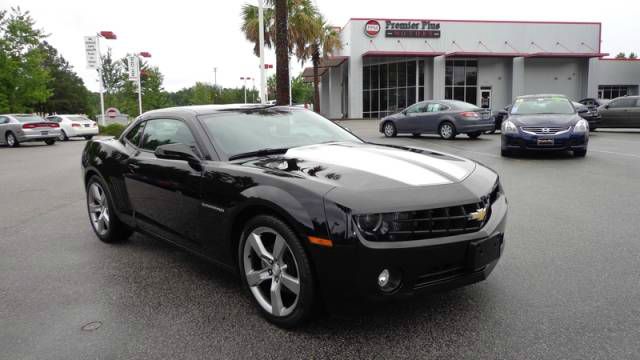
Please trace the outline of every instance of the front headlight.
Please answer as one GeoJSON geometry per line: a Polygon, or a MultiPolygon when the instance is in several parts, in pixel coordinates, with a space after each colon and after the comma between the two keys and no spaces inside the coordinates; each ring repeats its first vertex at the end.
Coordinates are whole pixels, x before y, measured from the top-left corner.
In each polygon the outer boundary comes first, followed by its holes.
{"type": "Polygon", "coordinates": [[[574,127],[574,133],[585,133],[589,131],[589,125],[587,121],[583,119],[582,119],[578,121],[574,127]]]}
{"type": "Polygon", "coordinates": [[[382,223],[382,214],[366,214],[364,215],[359,215],[355,216],[356,224],[361,232],[368,233],[374,233],[379,230],[382,223]]]}
{"type": "Polygon", "coordinates": [[[518,132],[518,130],[516,126],[513,122],[507,120],[502,123],[502,128],[501,130],[503,134],[509,134],[509,133],[513,134],[517,134],[518,132]]]}

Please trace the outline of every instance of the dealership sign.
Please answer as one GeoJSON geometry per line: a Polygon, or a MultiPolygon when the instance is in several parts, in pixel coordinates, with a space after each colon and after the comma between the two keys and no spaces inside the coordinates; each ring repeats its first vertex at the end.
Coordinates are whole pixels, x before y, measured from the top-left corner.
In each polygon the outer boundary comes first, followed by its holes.
{"type": "Polygon", "coordinates": [[[375,20],[369,20],[365,25],[365,34],[370,37],[375,37],[380,32],[381,28],[381,26],[379,22],[375,20]]]}
{"type": "MultiPolygon", "coordinates": [[[[396,38],[440,38],[441,35],[440,24],[425,20],[421,21],[393,21],[385,20],[385,37],[396,38]]],[[[380,32],[381,27],[378,21],[374,20],[368,20],[365,25],[365,34],[370,37],[375,37],[380,32]]]]}

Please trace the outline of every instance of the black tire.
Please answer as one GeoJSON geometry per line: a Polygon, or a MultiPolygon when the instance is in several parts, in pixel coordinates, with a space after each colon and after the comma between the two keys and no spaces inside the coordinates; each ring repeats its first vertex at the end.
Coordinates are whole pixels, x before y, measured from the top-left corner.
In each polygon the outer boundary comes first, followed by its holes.
{"type": "Polygon", "coordinates": [[[20,143],[18,139],[12,132],[8,132],[5,137],[5,143],[10,147],[19,147],[20,145],[20,143]]]}
{"type": "Polygon", "coordinates": [[[54,145],[56,141],[55,139],[47,139],[43,142],[45,142],[45,144],[51,146],[49,145],[54,145]]]}
{"type": "Polygon", "coordinates": [[[482,132],[473,132],[471,133],[467,133],[467,136],[472,139],[476,139],[481,136],[482,132]]]}
{"type": "Polygon", "coordinates": [[[69,139],[65,131],[63,130],[61,130],[61,133],[59,137],[59,140],[64,141],[68,141],[69,139]]]}
{"type": "Polygon", "coordinates": [[[397,134],[397,130],[394,123],[390,121],[388,121],[383,124],[383,132],[386,137],[395,137],[397,134]]]}
{"type": "Polygon", "coordinates": [[[412,137],[420,137],[421,135],[421,133],[412,133],[412,137]]]}
{"type": "Polygon", "coordinates": [[[591,129],[590,127],[590,132],[595,132],[597,129],[597,127],[592,127],[591,129]]]}
{"type": "Polygon", "coordinates": [[[89,136],[85,136],[83,137],[87,140],[91,140],[93,137],[93,135],[87,135],[89,136]]]}
{"type": "Polygon", "coordinates": [[[456,138],[457,132],[455,127],[451,122],[447,121],[441,123],[438,128],[438,133],[442,139],[447,140],[452,140],[456,138]],[[449,129],[451,130],[446,130],[449,129]]]}
{"type": "Polygon", "coordinates": [[[90,224],[96,235],[102,242],[109,243],[116,243],[125,241],[130,237],[133,232],[134,231],[118,219],[113,207],[113,200],[108,188],[99,176],[94,175],[89,180],[86,185],[87,210],[89,214],[90,224]],[[97,229],[93,222],[91,215],[91,204],[89,192],[93,184],[97,184],[102,190],[107,202],[107,206],[109,217],[109,225],[106,231],[102,233],[97,229]]]}
{"type": "Polygon", "coordinates": [[[512,150],[506,149],[501,149],[501,156],[504,157],[512,157],[514,154],[512,150]]]}
{"type": "MultiPolygon", "coordinates": [[[[240,238],[238,250],[238,259],[239,269],[244,286],[256,307],[262,316],[277,326],[285,328],[292,328],[302,325],[314,312],[316,299],[315,288],[316,288],[310,262],[301,243],[300,239],[290,227],[278,218],[268,215],[258,215],[247,222],[240,238]],[[245,261],[260,261],[259,258],[255,258],[251,252],[246,257],[245,246],[251,233],[260,229],[273,229],[283,238],[290,251],[289,263],[293,259],[299,283],[298,297],[288,315],[284,316],[277,316],[267,311],[260,303],[252,291],[252,287],[248,283],[245,265],[245,261]]],[[[276,280],[272,278],[263,280],[253,288],[269,285],[269,289],[276,280]]],[[[268,249],[268,245],[265,241],[264,248],[272,254],[275,244],[271,246],[271,250],[268,249]]],[[[260,265],[266,268],[273,265],[260,265]]],[[[268,273],[275,275],[275,271],[268,273]]],[[[294,268],[290,263],[288,267],[294,268]]]]}
{"type": "Polygon", "coordinates": [[[587,153],[587,149],[582,149],[580,150],[573,150],[573,155],[576,157],[585,157],[587,153]]]}

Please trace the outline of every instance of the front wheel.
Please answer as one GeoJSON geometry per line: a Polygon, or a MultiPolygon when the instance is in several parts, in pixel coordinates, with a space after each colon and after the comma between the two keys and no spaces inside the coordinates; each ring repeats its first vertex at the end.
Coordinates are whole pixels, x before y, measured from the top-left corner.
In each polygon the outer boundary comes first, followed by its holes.
{"type": "Polygon", "coordinates": [[[448,122],[443,122],[439,127],[439,128],[438,132],[441,138],[447,140],[453,140],[456,136],[457,135],[455,127],[452,123],[448,122]]]}
{"type": "Polygon", "coordinates": [[[239,265],[244,283],[261,315],[274,324],[286,328],[293,328],[303,323],[312,313],[315,300],[315,286],[310,264],[298,237],[289,226],[277,218],[266,215],[260,215],[250,220],[245,226],[239,246],[239,265]]]}
{"type": "Polygon", "coordinates": [[[384,124],[383,129],[384,135],[387,137],[394,137],[397,135],[397,131],[395,126],[393,122],[389,121],[384,124]]]}
{"type": "Polygon", "coordinates": [[[86,193],[88,214],[90,219],[91,224],[95,233],[100,240],[107,243],[115,243],[127,240],[133,231],[118,219],[113,209],[111,198],[108,193],[104,184],[98,176],[92,176],[87,184],[86,193]]]}
{"type": "Polygon", "coordinates": [[[43,142],[45,142],[45,144],[51,146],[49,145],[54,145],[56,141],[55,139],[47,139],[43,142]]]}
{"type": "Polygon", "coordinates": [[[482,132],[473,132],[471,133],[467,133],[467,136],[472,139],[476,139],[481,136],[482,132]]]}

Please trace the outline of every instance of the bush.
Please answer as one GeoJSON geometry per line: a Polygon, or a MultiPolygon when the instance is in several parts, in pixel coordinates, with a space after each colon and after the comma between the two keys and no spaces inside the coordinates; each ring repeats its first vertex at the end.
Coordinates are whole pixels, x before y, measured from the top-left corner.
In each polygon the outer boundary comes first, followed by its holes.
{"type": "Polygon", "coordinates": [[[105,126],[99,126],[100,135],[109,136],[119,137],[126,127],[127,126],[117,123],[113,123],[105,126]]]}

